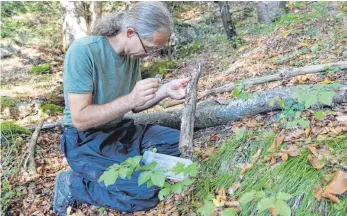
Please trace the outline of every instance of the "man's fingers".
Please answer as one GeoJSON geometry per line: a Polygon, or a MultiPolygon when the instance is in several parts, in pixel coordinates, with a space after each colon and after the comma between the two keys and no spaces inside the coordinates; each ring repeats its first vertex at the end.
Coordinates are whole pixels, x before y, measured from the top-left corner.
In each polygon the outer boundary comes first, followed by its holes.
{"type": "Polygon", "coordinates": [[[145,90],[143,93],[144,96],[146,96],[156,93],[158,90],[158,88],[152,88],[145,90]]]}
{"type": "Polygon", "coordinates": [[[144,84],[147,84],[153,82],[160,83],[161,80],[158,78],[149,78],[145,79],[141,81],[143,85],[144,84]]]}
{"type": "Polygon", "coordinates": [[[153,88],[158,88],[159,87],[159,83],[155,82],[151,82],[149,83],[148,83],[142,86],[141,87],[142,90],[145,90],[153,88]]]}
{"type": "Polygon", "coordinates": [[[145,95],[145,100],[148,101],[154,98],[155,98],[155,94],[151,94],[146,96],[145,95]]]}

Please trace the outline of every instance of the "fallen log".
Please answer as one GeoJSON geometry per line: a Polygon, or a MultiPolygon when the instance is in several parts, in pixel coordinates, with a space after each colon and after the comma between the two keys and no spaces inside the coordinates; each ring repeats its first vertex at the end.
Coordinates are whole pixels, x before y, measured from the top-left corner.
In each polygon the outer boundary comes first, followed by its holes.
{"type": "MultiPolygon", "coordinates": [[[[284,70],[279,73],[271,75],[260,77],[250,79],[246,80],[241,84],[245,85],[250,86],[258,84],[263,84],[269,82],[282,80],[283,81],[300,75],[320,73],[331,67],[338,67],[341,69],[347,69],[347,61],[341,61],[339,62],[326,64],[309,66],[298,68],[284,70]]],[[[205,91],[199,94],[198,99],[199,100],[203,98],[214,94],[226,92],[230,92],[240,84],[231,83],[226,85],[205,91]]],[[[181,104],[185,101],[183,100],[177,100],[179,101],[174,101],[170,103],[165,103],[161,105],[165,108],[167,108],[181,104]]]]}
{"type": "MultiPolygon", "coordinates": [[[[271,105],[266,102],[273,99],[281,99],[284,101],[291,101],[296,102],[293,98],[293,94],[296,88],[300,88],[308,85],[301,85],[293,87],[281,87],[274,89],[253,94],[251,99],[245,101],[243,100],[221,99],[210,99],[197,104],[196,108],[194,128],[199,129],[221,125],[240,120],[246,116],[250,116],[258,114],[282,109],[278,103],[275,103],[271,105]]],[[[131,118],[135,120],[135,123],[142,124],[156,124],[173,128],[180,129],[182,113],[182,109],[175,109],[177,110],[158,112],[141,114],[129,114],[125,115],[125,118],[131,118]]],[[[337,92],[333,99],[333,103],[339,104],[342,103],[347,103],[347,85],[342,85],[337,92]]],[[[61,122],[56,122],[54,126],[61,125],[61,122]]]]}
{"type": "MultiPolygon", "coordinates": [[[[62,127],[62,123],[61,121],[57,121],[57,122],[46,123],[42,126],[41,130],[46,130],[57,129],[62,130],[63,126],[62,127]]],[[[37,125],[30,125],[26,126],[27,129],[33,131],[36,129],[37,125]]]]}
{"type": "Polygon", "coordinates": [[[186,91],[185,106],[182,113],[181,126],[180,134],[179,149],[181,153],[181,157],[186,158],[191,158],[192,154],[193,142],[194,127],[195,117],[196,103],[197,91],[197,85],[201,72],[201,67],[199,64],[197,72],[195,71],[187,87],[186,91]]]}
{"type": "MultiPolygon", "coordinates": [[[[209,100],[199,103],[196,108],[195,121],[195,129],[199,129],[226,124],[232,122],[240,120],[245,117],[277,110],[281,109],[280,105],[276,103],[270,105],[267,101],[274,99],[281,99],[284,101],[293,101],[293,103],[297,103],[293,97],[293,94],[297,88],[300,88],[306,85],[300,85],[302,86],[288,87],[282,87],[266,91],[259,93],[253,94],[251,99],[245,101],[243,100],[219,99],[209,100]]],[[[182,109],[172,110],[172,111],[148,113],[149,114],[134,114],[126,115],[126,117],[134,119],[136,123],[143,124],[157,124],[173,128],[180,128],[182,113],[182,109]]],[[[347,85],[342,85],[333,99],[333,103],[347,103],[347,85]]]]}

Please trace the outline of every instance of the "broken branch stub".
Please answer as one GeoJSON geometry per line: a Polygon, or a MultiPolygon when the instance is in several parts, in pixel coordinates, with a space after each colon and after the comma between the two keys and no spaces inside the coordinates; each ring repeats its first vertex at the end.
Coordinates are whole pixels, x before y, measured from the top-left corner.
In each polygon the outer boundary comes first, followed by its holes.
{"type": "Polygon", "coordinates": [[[198,68],[199,69],[194,72],[190,81],[187,87],[186,93],[185,106],[182,113],[181,124],[180,138],[179,145],[179,149],[181,153],[181,157],[186,158],[191,158],[192,153],[193,141],[194,124],[195,120],[195,114],[197,98],[197,85],[201,72],[201,65],[199,64],[198,68]]]}

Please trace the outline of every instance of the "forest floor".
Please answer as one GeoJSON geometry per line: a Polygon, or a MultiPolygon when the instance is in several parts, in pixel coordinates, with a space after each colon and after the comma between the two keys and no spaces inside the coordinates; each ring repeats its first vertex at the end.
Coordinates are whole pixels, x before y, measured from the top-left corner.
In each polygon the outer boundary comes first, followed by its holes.
{"type": "MultiPolygon", "coordinates": [[[[149,212],[122,213],[106,208],[99,208],[86,204],[79,204],[69,209],[70,215],[186,215],[209,214],[218,215],[225,209],[244,215],[268,215],[275,212],[270,204],[267,208],[264,199],[277,201],[282,199],[283,210],[289,208],[293,215],[343,215],[347,210],[347,197],[343,192],[333,197],[322,192],[333,182],[337,191],[341,192],[347,188],[346,177],[336,184],[337,171],[347,173],[347,104],[344,103],[317,109],[310,108],[301,110],[301,118],[309,122],[308,127],[285,126],[293,117],[294,109],[288,106],[282,111],[275,111],[256,115],[225,125],[203,129],[194,133],[194,158],[200,165],[198,177],[193,185],[189,187],[187,192],[170,196],[149,212]],[[317,117],[317,112],[322,113],[323,117],[317,117]]],[[[184,21],[195,26],[201,32],[201,36],[181,49],[187,51],[175,60],[175,67],[166,74],[164,81],[189,76],[198,63],[205,62],[203,73],[198,86],[199,91],[218,87],[234,81],[273,74],[285,69],[343,61],[347,60],[347,13],[342,11],[342,2],[289,3],[287,14],[268,26],[255,23],[254,12],[236,14],[238,34],[234,44],[228,41],[224,33],[221,23],[214,20],[212,15],[204,14],[204,5],[193,4],[185,10],[191,17],[184,21]],[[203,14],[208,18],[195,19],[203,14]]],[[[12,56],[1,60],[2,67],[1,99],[2,97],[1,119],[14,121],[19,125],[36,124],[44,114],[46,123],[62,120],[62,111],[59,107],[49,111],[41,109],[43,104],[63,105],[54,98],[62,92],[62,66],[64,55],[61,51],[32,46],[28,47],[17,47],[13,44],[3,42],[2,46],[12,46],[16,50],[12,56]],[[32,66],[48,62],[51,64],[50,73],[32,75],[29,71],[32,66]]],[[[2,137],[1,158],[2,215],[54,215],[52,208],[53,192],[56,174],[60,171],[70,169],[60,149],[60,138],[61,130],[42,131],[37,142],[35,159],[38,173],[34,176],[19,166],[30,135],[19,134],[15,131],[6,137],[2,137]]],[[[304,84],[330,84],[334,83],[347,84],[347,71],[336,68],[330,68],[321,73],[303,75],[284,81],[277,81],[251,87],[243,91],[250,94],[284,86],[292,86],[304,84]]],[[[209,98],[234,98],[235,94],[230,92],[210,96],[209,98]]],[[[175,109],[184,106],[180,105],[168,109],[158,106],[146,112],[161,111],[175,109]]],[[[275,208],[282,215],[288,215],[288,212],[280,212],[275,208]]]]}

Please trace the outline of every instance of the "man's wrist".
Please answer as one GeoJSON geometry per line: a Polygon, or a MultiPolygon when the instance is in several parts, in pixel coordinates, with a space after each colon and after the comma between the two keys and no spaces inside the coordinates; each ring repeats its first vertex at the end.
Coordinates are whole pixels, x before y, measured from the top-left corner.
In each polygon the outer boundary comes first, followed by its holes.
{"type": "Polygon", "coordinates": [[[128,110],[134,110],[132,109],[136,108],[136,104],[133,100],[133,99],[130,94],[130,93],[128,94],[124,96],[123,95],[124,103],[126,106],[128,110]]]}
{"type": "Polygon", "coordinates": [[[164,99],[168,97],[169,97],[168,92],[167,84],[169,84],[167,83],[163,85],[162,85],[157,92],[157,96],[158,94],[159,98],[164,99]]]}

